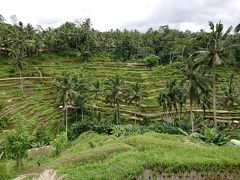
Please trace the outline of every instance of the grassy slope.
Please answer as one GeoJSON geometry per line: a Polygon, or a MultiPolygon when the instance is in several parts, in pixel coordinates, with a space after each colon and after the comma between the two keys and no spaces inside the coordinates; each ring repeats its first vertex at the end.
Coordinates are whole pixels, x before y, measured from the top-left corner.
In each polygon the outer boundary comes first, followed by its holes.
{"type": "Polygon", "coordinates": [[[73,142],[71,146],[60,155],[60,157],[51,159],[45,159],[40,167],[37,167],[35,160],[29,160],[25,162],[26,166],[30,166],[25,170],[25,173],[34,173],[39,172],[46,168],[56,169],[61,174],[67,174],[66,179],[131,179],[135,178],[143,172],[145,168],[160,172],[186,172],[194,170],[202,172],[236,172],[235,176],[240,177],[240,148],[228,147],[221,147],[203,144],[197,141],[181,135],[170,135],[154,133],[146,133],[142,135],[118,138],[113,136],[101,135],[91,132],[86,132],[73,142]]]}
{"type": "MultiPolygon", "coordinates": [[[[71,61],[59,63],[55,63],[56,60],[52,61],[46,62],[38,65],[39,69],[47,76],[59,76],[61,73],[66,71],[71,72],[80,72],[84,71],[86,73],[90,80],[97,79],[104,81],[115,74],[120,74],[124,79],[127,86],[137,81],[141,83],[142,88],[149,93],[149,97],[141,101],[141,108],[137,109],[132,105],[122,105],[121,107],[122,115],[129,119],[134,118],[135,111],[137,111],[139,117],[146,115],[159,119],[162,109],[158,104],[156,98],[161,90],[165,87],[166,82],[171,78],[179,79],[179,76],[171,74],[176,70],[176,64],[168,65],[153,70],[141,69],[140,67],[131,65],[116,63],[97,63],[77,64],[71,61]]],[[[51,79],[37,80],[29,79],[24,81],[24,93],[22,96],[19,86],[19,80],[0,81],[0,91],[1,99],[6,102],[6,106],[0,115],[8,116],[14,119],[14,116],[17,112],[26,115],[27,117],[35,117],[35,118],[43,121],[56,120],[62,119],[60,114],[54,104],[56,98],[53,86],[53,80],[51,79]]],[[[232,68],[224,68],[220,67],[217,74],[219,75],[217,87],[222,88],[228,74],[234,71],[232,68]]],[[[0,78],[7,77],[16,77],[18,73],[10,73],[11,65],[3,65],[0,69],[0,78]]],[[[102,101],[98,103],[99,107],[108,114],[112,114],[112,107],[102,101]]],[[[24,76],[33,76],[31,75],[39,76],[36,70],[33,66],[29,66],[24,72],[24,76]]],[[[236,80],[240,81],[240,76],[236,76],[236,80]]],[[[238,75],[238,72],[234,73],[238,75]]]]}

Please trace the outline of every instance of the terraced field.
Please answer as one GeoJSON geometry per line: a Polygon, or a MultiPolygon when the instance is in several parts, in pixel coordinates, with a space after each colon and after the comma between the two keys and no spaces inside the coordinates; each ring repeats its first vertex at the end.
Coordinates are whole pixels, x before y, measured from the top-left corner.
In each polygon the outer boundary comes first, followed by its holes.
{"type": "MultiPolygon", "coordinates": [[[[4,116],[13,119],[18,113],[30,118],[34,117],[40,121],[48,122],[58,120],[62,118],[62,113],[58,111],[56,103],[56,96],[54,86],[54,78],[60,75],[64,72],[84,72],[90,87],[94,79],[99,79],[104,84],[106,79],[118,73],[123,78],[126,85],[127,86],[138,81],[143,89],[148,92],[149,97],[140,102],[140,107],[138,108],[128,104],[122,104],[120,109],[121,115],[128,119],[139,119],[146,115],[154,119],[159,120],[163,113],[162,108],[158,105],[157,98],[158,94],[165,86],[167,81],[171,79],[175,79],[179,80],[179,75],[172,73],[177,69],[177,64],[163,66],[152,70],[146,68],[140,64],[128,63],[105,63],[97,62],[93,63],[79,64],[72,62],[61,64],[56,64],[52,63],[46,64],[41,64],[37,65],[39,70],[43,73],[43,77],[39,77],[39,73],[34,66],[28,66],[23,75],[24,92],[22,94],[20,87],[20,81],[17,74],[12,70],[11,66],[3,65],[0,69],[0,97],[5,105],[2,111],[0,112],[0,116],[4,116]]],[[[236,74],[235,79],[240,82],[239,72],[231,68],[221,67],[217,70],[218,82],[217,86],[218,90],[222,89],[227,81],[226,77],[232,72],[236,74]]],[[[101,101],[97,103],[101,110],[108,114],[112,114],[112,107],[104,102],[104,91],[102,94],[101,101]]],[[[229,117],[228,112],[220,109],[217,114],[224,120],[229,117]]],[[[232,118],[233,119],[240,120],[238,111],[230,113],[232,118]]],[[[186,114],[188,111],[188,104],[184,107],[186,114]]],[[[199,108],[195,106],[195,112],[200,112],[199,108]]],[[[211,118],[211,112],[207,115],[211,118]]]]}

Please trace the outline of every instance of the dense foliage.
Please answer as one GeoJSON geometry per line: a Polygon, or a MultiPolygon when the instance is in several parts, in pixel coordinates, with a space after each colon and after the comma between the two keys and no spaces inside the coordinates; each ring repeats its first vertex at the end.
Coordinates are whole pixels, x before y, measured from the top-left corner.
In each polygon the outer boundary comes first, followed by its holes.
{"type": "MultiPolygon", "coordinates": [[[[140,32],[137,30],[125,30],[121,31],[117,29],[104,32],[100,32],[92,28],[90,19],[87,19],[79,23],[67,22],[56,28],[50,28],[44,29],[40,26],[34,27],[30,24],[25,25],[14,16],[13,19],[13,24],[6,23],[3,17],[0,23],[0,52],[2,57],[7,57],[11,56],[15,61],[17,66],[16,67],[21,70],[23,66],[23,59],[26,57],[33,57],[36,59],[42,60],[52,53],[56,53],[75,57],[81,61],[89,60],[90,57],[94,57],[94,54],[105,54],[106,59],[110,55],[111,59],[123,61],[136,60],[143,59],[151,54],[151,56],[146,59],[149,65],[154,65],[157,59],[159,64],[164,64],[178,60],[183,60],[196,51],[203,49],[208,48],[209,52],[213,50],[211,46],[213,41],[209,41],[209,38],[216,37],[213,33],[208,33],[204,31],[196,32],[187,31],[183,32],[175,29],[170,29],[167,25],[163,26],[160,26],[158,30],[150,28],[145,32],[140,32]]],[[[223,51],[219,49],[221,53],[228,54],[229,58],[239,63],[240,50],[238,46],[233,45],[239,42],[238,28],[236,28],[235,33],[228,36],[224,34],[218,40],[227,39],[224,44],[219,44],[219,48],[226,45],[232,47],[223,51]]],[[[217,30],[221,30],[222,26],[221,23],[217,30]]],[[[211,24],[213,29],[215,27],[211,24]]]]}

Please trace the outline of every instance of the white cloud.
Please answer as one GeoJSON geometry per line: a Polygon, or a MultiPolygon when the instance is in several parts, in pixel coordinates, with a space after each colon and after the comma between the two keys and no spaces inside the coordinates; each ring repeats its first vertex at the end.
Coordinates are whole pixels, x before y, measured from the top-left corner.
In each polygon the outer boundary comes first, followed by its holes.
{"type": "Polygon", "coordinates": [[[141,30],[145,30],[150,27],[158,28],[161,25],[169,24],[171,27],[183,30],[189,29],[195,31],[207,26],[208,20],[218,21],[219,20],[228,25],[235,25],[240,22],[240,0],[156,0],[42,0],[38,1],[34,0],[9,0],[1,2],[0,13],[10,22],[10,15],[17,14],[18,19],[25,23],[29,22],[35,25],[40,24],[44,27],[51,26],[57,26],[67,21],[72,21],[75,19],[91,18],[94,28],[101,30],[106,30],[118,28],[126,28],[131,29],[136,28],[141,30]]]}

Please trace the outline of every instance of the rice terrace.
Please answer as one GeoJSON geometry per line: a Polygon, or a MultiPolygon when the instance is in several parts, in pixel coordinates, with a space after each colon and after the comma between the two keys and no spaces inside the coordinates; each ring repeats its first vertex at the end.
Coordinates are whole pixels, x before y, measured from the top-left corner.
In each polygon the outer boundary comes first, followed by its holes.
{"type": "MultiPolygon", "coordinates": [[[[35,12],[31,13],[17,8],[17,3],[12,7],[6,2],[0,16],[0,180],[12,179],[19,180],[35,179],[40,180],[49,180],[72,179],[76,180],[99,179],[173,180],[178,179],[205,179],[236,180],[240,178],[240,14],[234,12],[231,17],[239,21],[227,21],[223,14],[229,13],[230,9],[240,4],[234,0],[224,3],[217,0],[212,4],[202,0],[197,5],[189,1],[182,1],[186,6],[173,7],[174,0],[168,2],[153,0],[138,2],[134,0],[129,5],[130,11],[125,1],[121,2],[116,0],[108,4],[113,17],[107,16],[97,10],[108,5],[105,0],[91,4],[83,3],[79,11],[83,17],[76,19],[63,19],[71,16],[76,9],[63,0],[56,7],[70,9],[66,12],[53,10],[60,17],[59,24],[50,23],[53,17],[46,7],[45,23],[40,22],[41,17],[35,12]],[[208,10],[214,7],[222,10],[218,15],[208,19],[212,14],[208,10]],[[195,16],[194,21],[189,16],[189,24],[182,19],[189,12],[194,12],[195,16]],[[153,24],[149,17],[158,12],[166,21],[156,17],[153,24]],[[11,9],[15,9],[19,16],[13,15],[7,17],[11,9]],[[144,20],[133,20],[132,11],[144,20]],[[168,9],[171,13],[161,13],[155,9],[161,10],[168,9]],[[172,16],[179,16],[178,20],[171,20],[172,16]],[[121,13],[116,9],[116,5],[121,9],[121,13]],[[104,20],[98,16],[108,17],[104,20]],[[207,8],[202,13],[201,8],[207,8]],[[83,8],[90,8],[89,12],[83,8]],[[198,17],[200,12],[202,18],[198,17]]],[[[26,7],[34,9],[30,2],[26,7]]],[[[55,7],[51,2],[48,7],[55,7]]]]}

